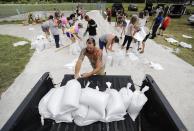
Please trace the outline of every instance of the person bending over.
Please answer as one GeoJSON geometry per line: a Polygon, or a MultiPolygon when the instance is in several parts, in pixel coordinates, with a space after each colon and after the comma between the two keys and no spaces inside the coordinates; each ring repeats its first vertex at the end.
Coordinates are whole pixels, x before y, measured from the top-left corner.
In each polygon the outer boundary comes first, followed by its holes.
{"type": "Polygon", "coordinates": [[[93,38],[89,38],[86,43],[86,48],[82,49],[82,50],[78,59],[76,63],[75,70],[75,79],[77,79],[81,77],[82,78],[86,78],[96,74],[97,75],[105,75],[104,68],[105,70],[105,65],[102,59],[102,52],[99,48],[95,47],[96,44],[94,39],[93,38]],[[83,61],[85,56],[87,56],[90,62],[93,69],[92,71],[79,75],[81,67],[83,61]]]}
{"type": "Polygon", "coordinates": [[[114,43],[119,43],[119,39],[116,35],[110,34],[106,34],[102,35],[99,39],[99,46],[102,51],[105,46],[106,52],[108,51],[106,50],[113,51],[113,49],[112,48],[114,43]]]}

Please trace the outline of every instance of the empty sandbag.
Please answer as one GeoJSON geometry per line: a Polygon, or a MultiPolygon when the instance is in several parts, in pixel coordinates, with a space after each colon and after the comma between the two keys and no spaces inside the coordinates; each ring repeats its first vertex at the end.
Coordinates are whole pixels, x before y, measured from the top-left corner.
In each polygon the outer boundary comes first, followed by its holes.
{"type": "Polygon", "coordinates": [[[77,108],[78,110],[79,105],[79,101],[81,93],[81,86],[79,82],[75,79],[71,79],[73,80],[68,81],[64,88],[64,92],[61,105],[63,112],[64,113],[76,110],[77,108]]]}
{"type": "Polygon", "coordinates": [[[107,93],[98,91],[98,90],[87,87],[87,88],[82,89],[82,91],[80,99],[80,103],[86,105],[87,105],[97,111],[102,117],[102,118],[105,117],[105,109],[107,105],[109,97],[109,95],[107,93]]]}
{"type": "Polygon", "coordinates": [[[132,96],[131,101],[131,102],[127,111],[132,119],[134,122],[136,118],[144,105],[147,101],[148,100],[146,96],[144,95],[144,91],[145,93],[148,89],[149,91],[149,86],[148,88],[147,86],[143,88],[142,91],[141,91],[137,89],[135,90],[132,96]]]}
{"type": "Polygon", "coordinates": [[[131,83],[129,83],[128,82],[127,87],[125,87],[121,88],[119,92],[122,98],[123,102],[125,106],[126,111],[127,110],[130,104],[133,93],[130,89],[131,85],[131,83]]]}
{"type": "Polygon", "coordinates": [[[123,116],[127,113],[126,112],[125,106],[121,97],[118,91],[114,89],[107,88],[106,93],[108,93],[110,95],[107,107],[106,108],[106,113],[107,111],[106,117],[106,121],[109,122],[114,121],[123,120],[123,116]],[[115,117],[116,116],[118,117],[115,117]]]}
{"type": "Polygon", "coordinates": [[[48,103],[47,107],[49,112],[51,113],[53,118],[57,116],[58,115],[62,115],[63,113],[61,109],[62,101],[64,90],[64,88],[62,87],[58,87],[56,88],[55,89],[55,90],[52,94],[48,102],[48,103]]]}

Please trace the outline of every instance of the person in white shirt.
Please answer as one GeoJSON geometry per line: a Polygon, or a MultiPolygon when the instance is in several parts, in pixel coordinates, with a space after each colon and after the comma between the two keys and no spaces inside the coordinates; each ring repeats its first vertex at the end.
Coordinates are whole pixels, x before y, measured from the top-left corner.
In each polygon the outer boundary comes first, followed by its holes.
{"type": "Polygon", "coordinates": [[[127,32],[126,32],[124,40],[121,49],[122,47],[122,50],[127,42],[126,50],[126,52],[127,54],[131,43],[134,38],[134,35],[137,31],[135,27],[135,25],[136,25],[138,21],[138,17],[136,16],[132,16],[130,22],[127,27],[127,32]]]}

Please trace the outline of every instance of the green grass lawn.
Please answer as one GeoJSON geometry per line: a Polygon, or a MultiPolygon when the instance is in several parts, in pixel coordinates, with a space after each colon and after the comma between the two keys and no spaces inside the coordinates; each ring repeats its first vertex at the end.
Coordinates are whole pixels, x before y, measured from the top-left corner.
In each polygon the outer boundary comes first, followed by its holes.
{"type": "MultiPolygon", "coordinates": [[[[153,40],[155,41],[159,44],[170,47],[170,48],[175,49],[179,48],[180,50],[181,51],[177,54],[176,55],[181,58],[185,61],[189,63],[194,66],[194,31],[194,26],[188,24],[187,20],[188,16],[186,15],[185,15],[180,18],[172,18],[169,26],[164,33],[164,34],[171,35],[177,40],[180,42],[185,42],[192,45],[192,49],[182,48],[184,47],[172,45],[165,40],[165,35],[163,36],[158,36],[153,40]],[[193,37],[193,38],[190,39],[182,37],[183,34],[188,35],[193,37]]],[[[149,27],[150,27],[152,20],[150,20],[149,24],[148,22],[149,27]]]]}
{"type": "MultiPolygon", "coordinates": [[[[76,3],[60,3],[56,4],[0,4],[0,18],[3,17],[15,15],[19,14],[16,12],[19,11],[20,13],[24,13],[36,11],[54,11],[54,8],[58,9],[62,11],[64,10],[67,11],[73,11],[73,9],[75,9],[77,5],[76,3]]],[[[98,8],[97,4],[95,3],[82,3],[83,8],[86,10],[94,10],[98,8]]]]}
{"type": "Polygon", "coordinates": [[[5,35],[0,35],[0,94],[8,88],[13,82],[18,75],[24,70],[25,66],[28,62],[33,53],[33,50],[30,50],[30,44],[23,46],[19,46],[15,47],[14,48],[13,43],[20,41],[24,41],[22,40],[28,41],[27,39],[21,38],[5,35]]]}
{"type": "Polygon", "coordinates": [[[3,20],[5,21],[0,21],[0,25],[9,24],[23,24],[23,20],[15,20],[9,21],[3,20]]]}

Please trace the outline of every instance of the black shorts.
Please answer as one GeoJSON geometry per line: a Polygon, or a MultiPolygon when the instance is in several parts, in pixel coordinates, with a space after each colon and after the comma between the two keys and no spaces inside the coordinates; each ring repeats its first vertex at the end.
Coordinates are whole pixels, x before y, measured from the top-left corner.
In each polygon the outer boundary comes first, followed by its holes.
{"type": "Polygon", "coordinates": [[[143,40],[143,42],[146,42],[150,35],[150,34],[151,33],[147,34],[143,40]]]}

